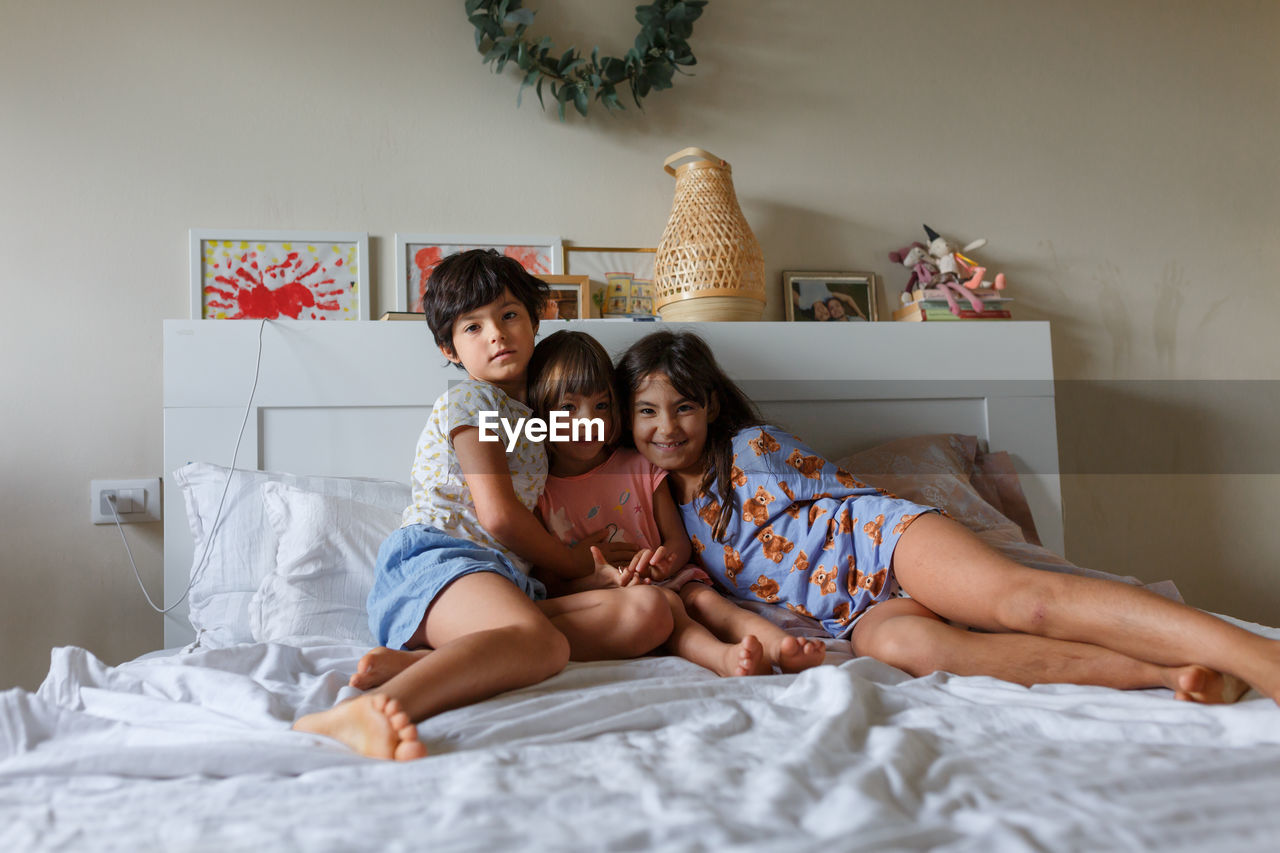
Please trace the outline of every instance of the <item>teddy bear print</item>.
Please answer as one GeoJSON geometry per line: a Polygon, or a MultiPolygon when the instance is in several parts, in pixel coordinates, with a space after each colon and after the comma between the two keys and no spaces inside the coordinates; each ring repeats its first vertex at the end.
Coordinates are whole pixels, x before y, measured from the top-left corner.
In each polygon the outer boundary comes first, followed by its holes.
{"type": "Polygon", "coordinates": [[[778,484],[781,490],[790,501],[795,502],[796,497],[793,491],[785,481],[780,481],[778,484]]]}
{"type": "Polygon", "coordinates": [[[768,602],[776,602],[778,598],[779,585],[776,581],[763,574],[748,588],[761,599],[768,602]]]}
{"type": "Polygon", "coordinates": [[[798,503],[792,502],[782,511],[795,520],[799,521],[803,505],[798,503]]]}
{"type": "Polygon", "coordinates": [[[808,479],[819,479],[820,471],[826,462],[819,456],[805,456],[799,449],[795,449],[785,462],[795,469],[808,479]]]}
{"type": "Polygon", "coordinates": [[[808,617],[813,618],[813,614],[808,611],[803,605],[788,603],[785,605],[789,611],[808,617]]]}
{"type": "Polygon", "coordinates": [[[855,556],[851,554],[847,557],[848,569],[846,578],[848,592],[851,597],[857,595],[859,590],[859,581],[862,575],[857,569],[855,556]]]}
{"type": "Polygon", "coordinates": [[[743,567],[740,553],[727,544],[724,547],[724,554],[725,574],[728,580],[736,587],[737,585],[737,577],[743,567]]]}
{"type": "Polygon", "coordinates": [[[883,589],[887,575],[887,569],[882,569],[873,574],[864,574],[857,571],[857,587],[868,592],[874,597],[879,596],[883,589]]]}
{"type": "Polygon", "coordinates": [[[690,539],[692,550],[694,555],[699,555],[705,550],[705,545],[698,539],[696,535],[691,535],[690,539]]]}
{"type": "Polygon", "coordinates": [[[770,435],[762,429],[758,437],[749,441],[748,444],[753,450],[757,456],[761,456],[778,451],[782,448],[779,443],[770,435]]]}
{"type": "Polygon", "coordinates": [[[834,568],[828,571],[820,565],[810,578],[810,583],[819,587],[820,594],[825,596],[836,592],[836,572],[834,568]]]}
{"type": "Polygon", "coordinates": [[[808,515],[808,523],[811,528],[822,514],[826,513],[828,511],[816,503],[811,505],[808,515]]]}
{"type": "Polygon", "coordinates": [[[738,454],[733,454],[733,463],[731,467],[731,474],[730,478],[731,482],[734,487],[742,487],[746,485],[748,481],[747,477],[741,468],[736,465],[738,454]]]}
{"type": "Polygon", "coordinates": [[[840,602],[836,607],[832,617],[841,625],[847,625],[853,622],[865,612],[866,609],[850,612],[850,605],[846,602],[840,602]]]}
{"type": "Polygon", "coordinates": [[[709,526],[714,528],[721,511],[721,505],[713,499],[704,506],[698,513],[699,517],[709,526]]]}
{"type": "Polygon", "coordinates": [[[799,550],[796,558],[789,572],[790,573],[807,571],[810,564],[807,555],[804,550],[799,550]]]}
{"type": "Polygon", "coordinates": [[[769,519],[768,505],[776,500],[775,496],[766,490],[763,486],[759,486],[753,497],[743,503],[743,521],[752,521],[757,527],[762,525],[769,519]]]}
{"type": "Polygon", "coordinates": [[[883,514],[877,516],[875,520],[867,523],[862,527],[863,531],[873,542],[877,546],[882,544],[882,527],[885,519],[883,514]]]}
{"type": "Polygon", "coordinates": [[[839,624],[843,625],[847,625],[849,621],[850,606],[848,602],[842,601],[835,606],[831,617],[839,624]]]}
{"type": "Polygon", "coordinates": [[[771,524],[758,532],[755,538],[762,543],[764,556],[774,562],[780,564],[784,555],[794,549],[794,543],[775,533],[771,524]]]}
{"type": "Polygon", "coordinates": [[[866,484],[856,479],[848,472],[841,468],[837,468],[835,475],[836,479],[841,485],[851,489],[855,489],[866,488],[866,484]]]}
{"type": "Polygon", "coordinates": [[[841,511],[839,518],[839,534],[848,534],[852,533],[857,523],[857,519],[852,517],[847,507],[841,511]]]}
{"type": "Polygon", "coordinates": [[[834,518],[828,520],[827,529],[827,535],[823,545],[823,551],[833,550],[836,544],[835,540],[839,527],[838,521],[834,518]]]}
{"type": "Polygon", "coordinates": [[[907,528],[920,514],[907,514],[902,516],[898,524],[893,528],[893,532],[895,535],[899,535],[904,532],[907,528]]]}

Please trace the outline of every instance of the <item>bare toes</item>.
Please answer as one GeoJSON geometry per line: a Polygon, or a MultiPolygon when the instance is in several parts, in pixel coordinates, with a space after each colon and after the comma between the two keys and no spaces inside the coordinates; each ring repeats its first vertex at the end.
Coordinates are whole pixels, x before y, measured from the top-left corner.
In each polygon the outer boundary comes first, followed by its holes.
{"type": "Polygon", "coordinates": [[[746,676],[772,673],[772,667],[765,658],[762,643],[753,635],[747,635],[737,645],[737,665],[731,675],[736,676],[746,676]]]}
{"type": "Polygon", "coordinates": [[[1190,665],[1175,669],[1170,687],[1174,690],[1175,699],[1206,704],[1227,704],[1236,702],[1248,691],[1249,685],[1237,677],[1223,673],[1198,665],[1190,665]]]}
{"type": "Polygon", "coordinates": [[[417,739],[416,734],[409,739],[402,739],[395,749],[393,755],[394,760],[399,761],[404,761],[417,760],[426,757],[428,753],[425,746],[417,739]]]}
{"type": "Polygon", "coordinates": [[[803,639],[788,636],[779,643],[778,662],[779,668],[785,673],[796,673],[823,663],[825,659],[825,645],[810,639],[803,639]]]}

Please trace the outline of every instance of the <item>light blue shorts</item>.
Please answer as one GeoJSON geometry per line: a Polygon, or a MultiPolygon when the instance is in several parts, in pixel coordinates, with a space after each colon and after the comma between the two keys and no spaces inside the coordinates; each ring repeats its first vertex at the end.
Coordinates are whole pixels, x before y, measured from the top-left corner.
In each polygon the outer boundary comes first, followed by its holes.
{"type": "Polygon", "coordinates": [[[367,600],[370,630],[380,645],[395,649],[403,648],[417,630],[429,607],[447,586],[462,576],[480,572],[491,572],[507,578],[533,601],[546,598],[546,590],[542,583],[516,568],[498,552],[471,542],[450,536],[433,527],[414,523],[394,531],[380,546],[373,585],[367,600]]]}

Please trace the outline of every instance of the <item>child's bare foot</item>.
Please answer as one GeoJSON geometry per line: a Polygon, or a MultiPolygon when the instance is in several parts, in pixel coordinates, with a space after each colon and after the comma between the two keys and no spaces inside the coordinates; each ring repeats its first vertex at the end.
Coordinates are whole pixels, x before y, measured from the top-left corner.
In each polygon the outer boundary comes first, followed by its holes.
{"type": "Polygon", "coordinates": [[[824,663],[826,650],[824,644],[816,640],[800,638],[788,635],[781,640],[771,656],[776,664],[783,673],[795,673],[824,663]]]}
{"type": "Polygon", "coordinates": [[[734,645],[725,644],[724,656],[721,665],[715,668],[719,675],[727,677],[772,674],[772,665],[765,659],[762,643],[753,635],[748,635],[734,645]]]}
{"type": "Polygon", "coordinates": [[[306,715],[295,722],[292,727],[296,731],[318,734],[337,740],[363,755],[374,758],[403,761],[426,757],[426,749],[417,736],[417,731],[406,713],[401,710],[397,700],[391,699],[382,694],[360,696],[340,704],[329,710],[306,715]]]}
{"type": "Polygon", "coordinates": [[[367,652],[359,661],[356,671],[349,680],[349,686],[362,690],[368,690],[380,686],[430,652],[428,649],[410,651],[389,649],[385,647],[378,647],[367,652]]]}
{"type": "Polygon", "coordinates": [[[1174,691],[1176,699],[1206,704],[1228,704],[1236,702],[1249,689],[1249,685],[1239,678],[1198,665],[1167,668],[1166,686],[1174,691]]]}

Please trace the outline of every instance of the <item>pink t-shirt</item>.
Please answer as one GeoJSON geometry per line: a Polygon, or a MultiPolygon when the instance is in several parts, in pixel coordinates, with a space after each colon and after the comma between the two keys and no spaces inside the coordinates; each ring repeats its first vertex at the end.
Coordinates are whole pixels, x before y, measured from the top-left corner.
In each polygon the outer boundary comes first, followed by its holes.
{"type": "Polygon", "coordinates": [[[537,506],[548,529],[565,544],[571,546],[587,536],[603,528],[610,529],[608,541],[630,543],[642,548],[655,548],[663,542],[654,514],[654,493],[668,473],[651,463],[631,448],[617,448],[604,463],[585,473],[570,477],[548,476],[537,506]]]}

